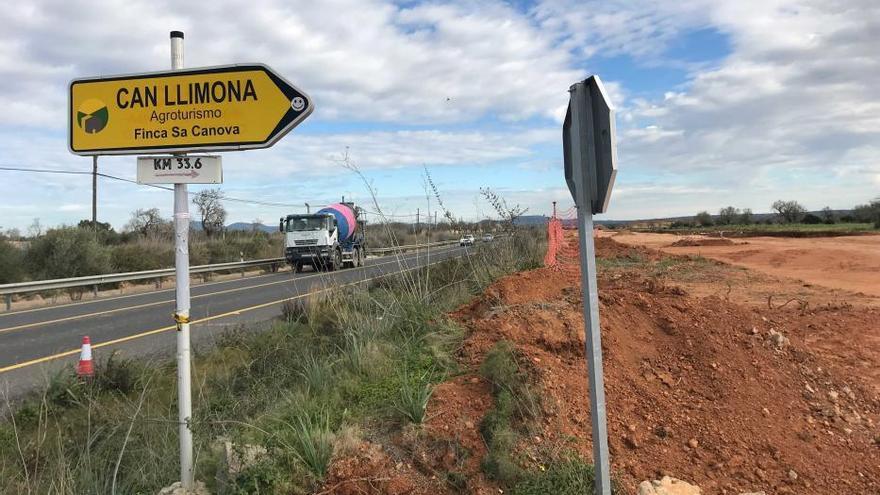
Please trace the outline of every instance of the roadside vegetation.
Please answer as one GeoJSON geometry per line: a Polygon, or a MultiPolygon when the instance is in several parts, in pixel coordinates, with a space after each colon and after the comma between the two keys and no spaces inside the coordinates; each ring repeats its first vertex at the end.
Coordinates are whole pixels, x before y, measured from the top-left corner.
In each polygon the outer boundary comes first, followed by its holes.
{"type": "MultiPolygon", "coordinates": [[[[678,220],[664,223],[648,222],[647,230],[673,232],[686,234],[704,232],[723,232],[727,235],[803,235],[807,236],[857,234],[875,231],[880,228],[880,197],[866,204],[860,204],[849,210],[834,210],[826,206],[821,211],[810,212],[795,200],[777,200],[771,206],[773,214],[756,215],[748,208],[742,209],[732,206],[721,208],[715,216],[707,211],[700,211],[690,220],[678,220]]],[[[646,227],[639,227],[635,230],[642,230],[646,227]]]]}
{"type": "MultiPolygon", "coordinates": [[[[224,334],[213,348],[196,353],[194,365],[194,428],[196,444],[196,478],[207,483],[212,493],[310,493],[319,487],[333,458],[354,450],[363,437],[380,440],[424,422],[425,410],[435,384],[459,372],[455,356],[463,331],[444,314],[461,305],[502,275],[539,266],[543,256],[543,230],[527,231],[475,248],[473,255],[375,280],[356,287],[335,288],[284,304],[282,317],[260,333],[246,328],[224,334]]],[[[178,478],[175,370],[173,361],[145,362],[100,355],[96,378],[82,382],[69,368],[51,377],[43,390],[14,404],[4,403],[0,433],[0,493],[155,493],[178,478]]],[[[537,397],[529,391],[527,372],[512,368],[510,351],[502,348],[484,366],[484,375],[495,384],[496,394],[511,394],[506,404],[499,403],[492,422],[483,425],[497,452],[487,470],[504,477],[510,469],[501,452],[506,436],[519,432],[535,413],[537,397]]],[[[587,476],[581,463],[570,469],[561,464],[552,479],[562,484],[572,476],[587,476]]],[[[522,472],[520,493],[541,493],[533,474],[522,472]]]]}

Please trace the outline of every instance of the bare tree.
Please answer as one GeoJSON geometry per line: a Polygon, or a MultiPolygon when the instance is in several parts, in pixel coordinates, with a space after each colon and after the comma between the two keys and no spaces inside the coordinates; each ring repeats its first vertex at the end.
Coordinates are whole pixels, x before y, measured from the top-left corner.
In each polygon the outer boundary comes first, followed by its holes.
{"type": "Polygon", "coordinates": [[[732,206],[728,206],[719,210],[718,220],[718,224],[725,225],[729,225],[734,223],[740,213],[739,209],[732,206]]]}
{"type": "Polygon", "coordinates": [[[786,223],[796,223],[803,217],[806,212],[806,209],[796,201],[792,201],[776,200],[771,206],[772,209],[777,212],[777,215],[786,223]]]}
{"type": "Polygon", "coordinates": [[[528,211],[528,208],[523,208],[518,204],[511,206],[508,205],[505,199],[487,187],[488,188],[480,188],[481,195],[486,199],[495,210],[500,217],[503,223],[510,229],[514,228],[517,220],[528,211]]]}
{"type": "Polygon", "coordinates": [[[39,218],[34,218],[33,222],[28,228],[28,233],[30,238],[36,238],[42,235],[43,229],[39,218]]]}
{"type": "Polygon", "coordinates": [[[222,204],[223,196],[222,192],[218,189],[209,189],[201,191],[195,195],[193,202],[198,208],[200,213],[203,230],[207,237],[212,237],[216,234],[222,232],[224,228],[227,214],[225,209],[222,204]]]}
{"type": "Polygon", "coordinates": [[[746,208],[742,210],[737,221],[740,225],[748,225],[753,223],[753,214],[751,208],[746,208]]]}
{"type": "Polygon", "coordinates": [[[131,218],[124,228],[131,232],[136,232],[142,236],[146,236],[157,233],[165,222],[161,216],[158,208],[153,208],[149,209],[138,209],[132,213],[131,218]]]}

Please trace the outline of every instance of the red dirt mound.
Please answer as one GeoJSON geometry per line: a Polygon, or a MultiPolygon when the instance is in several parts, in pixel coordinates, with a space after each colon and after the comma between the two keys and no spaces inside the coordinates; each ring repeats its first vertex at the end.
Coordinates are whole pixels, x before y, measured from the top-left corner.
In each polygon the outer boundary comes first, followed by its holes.
{"type": "MultiPolygon", "coordinates": [[[[871,357],[834,337],[838,331],[849,337],[868,334],[880,319],[880,311],[868,308],[836,307],[808,311],[791,307],[763,310],[744,308],[717,297],[698,298],[635,271],[600,277],[600,304],[612,468],[630,494],[640,481],[667,474],[696,483],[708,494],[759,491],[775,494],[818,493],[827,495],[880,494],[880,440],[875,429],[880,403],[870,371],[871,357]]],[[[517,449],[526,463],[538,458],[541,452],[574,449],[587,459],[591,457],[590,428],[580,285],[576,270],[539,269],[500,279],[479,298],[452,314],[470,331],[461,348],[461,364],[468,373],[438,386],[430,403],[424,430],[397,440],[396,447],[410,456],[403,464],[380,459],[348,474],[389,478],[409,487],[409,492],[394,491],[388,482],[380,490],[336,493],[447,493],[451,489],[439,479],[452,470],[467,476],[469,493],[498,493],[498,488],[483,478],[478,463],[486,451],[477,428],[493,400],[488,386],[475,376],[486,353],[499,340],[510,340],[535,366],[542,390],[544,415],[540,434],[521,442],[517,449]]],[[[654,250],[626,248],[608,239],[598,239],[597,250],[602,257],[639,256],[651,259],[662,256],[654,250]]]]}

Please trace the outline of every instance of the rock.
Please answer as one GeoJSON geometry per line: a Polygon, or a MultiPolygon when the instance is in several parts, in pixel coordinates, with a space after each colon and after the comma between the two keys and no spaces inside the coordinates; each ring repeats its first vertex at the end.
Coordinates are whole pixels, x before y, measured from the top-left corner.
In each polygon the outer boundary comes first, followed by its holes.
{"type": "Polygon", "coordinates": [[[838,401],[839,397],[839,393],[833,390],[832,390],[827,393],[829,400],[836,403],[838,401]]]}
{"type": "Polygon", "coordinates": [[[770,412],[769,409],[765,408],[762,408],[762,413],[765,417],[769,417],[770,416],[770,412]]]}
{"type": "Polygon", "coordinates": [[[774,347],[778,350],[780,350],[786,346],[789,343],[789,339],[779,332],[774,329],[770,329],[769,334],[769,340],[774,347]]]}
{"type": "Polygon", "coordinates": [[[638,488],[637,495],[702,495],[701,489],[697,486],[665,475],[661,480],[647,481],[643,481],[638,488]]]}
{"type": "Polygon", "coordinates": [[[625,435],[622,440],[625,446],[629,448],[634,450],[639,448],[639,443],[635,436],[631,435],[625,435]]]}
{"type": "Polygon", "coordinates": [[[796,481],[798,478],[798,474],[797,472],[793,470],[789,470],[788,472],[788,476],[791,481],[796,481]]]}
{"type": "Polygon", "coordinates": [[[158,495],[210,495],[210,494],[203,482],[196,481],[191,489],[185,490],[182,486],[181,482],[177,482],[167,487],[161,489],[158,493],[158,495]]]}
{"type": "Polygon", "coordinates": [[[224,443],[224,451],[225,473],[227,479],[233,479],[240,473],[252,465],[256,463],[267,454],[267,450],[264,446],[245,444],[238,445],[226,440],[224,443]]]}
{"type": "Polygon", "coordinates": [[[475,424],[471,421],[466,421],[465,423],[465,427],[470,430],[474,428],[475,424]]]}
{"type": "Polygon", "coordinates": [[[738,495],[767,495],[766,492],[762,491],[758,492],[744,492],[738,495]]]}
{"type": "Polygon", "coordinates": [[[689,447],[695,449],[699,446],[699,442],[695,439],[691,438],[693,439],[688,440],[688,442],[687,443],[689,447]]]}
{"type": "Polygon", "coordinates": [[[470,380],[470,382],[475,384],[480,382],[480,378],[476,377],[472,377],[470,380]]]}

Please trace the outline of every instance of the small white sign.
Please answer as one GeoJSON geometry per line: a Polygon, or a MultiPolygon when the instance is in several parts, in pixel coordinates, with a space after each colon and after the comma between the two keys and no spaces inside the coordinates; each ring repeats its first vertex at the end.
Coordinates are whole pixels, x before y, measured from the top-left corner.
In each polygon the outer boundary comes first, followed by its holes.
{"type": "Polygon", "coordinates": [[[218,184],[223,182],[221,159],[220,155],[190,155],[188,156],[142,156],[137,158],[137,183],[142,184],[218,184]]]}

